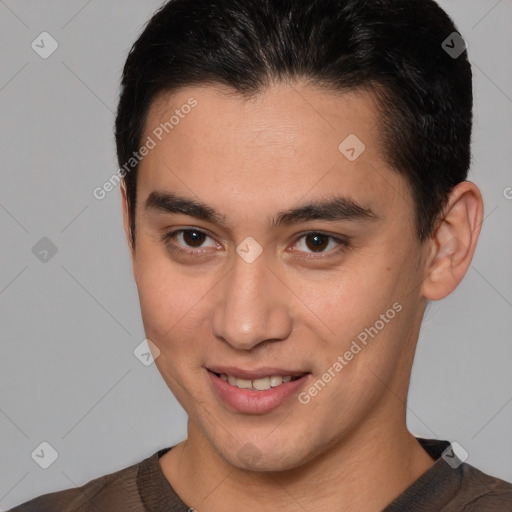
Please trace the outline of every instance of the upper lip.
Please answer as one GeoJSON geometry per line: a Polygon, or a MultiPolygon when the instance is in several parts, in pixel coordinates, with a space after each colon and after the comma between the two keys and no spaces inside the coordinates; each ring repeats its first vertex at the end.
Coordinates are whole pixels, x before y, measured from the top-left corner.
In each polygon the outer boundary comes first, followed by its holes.
{"type": "Polygon", "coordinates": [[[210,366],[206,369],[212,372],[220,374],[224,374],[238,378],[251,380],[271,376],[291,376],[293,377],[302,375],[309,372],[298,370],[282,369],[284,368],[267,367],[248,369],[230,366],[210,366]]]}

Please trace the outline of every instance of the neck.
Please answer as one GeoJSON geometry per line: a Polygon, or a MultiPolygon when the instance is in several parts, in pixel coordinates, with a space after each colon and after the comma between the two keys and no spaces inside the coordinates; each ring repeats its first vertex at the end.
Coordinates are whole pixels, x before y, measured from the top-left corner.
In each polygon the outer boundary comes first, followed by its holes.
{"type": "Polygon", "coordinates": [[[400,421],[393,424],[376,416],[365,422],[365,430],[359,429],[332,446],[325,448],[321,454],[304,465],[291,470],[275,472],[258,472],[242,470],[227,463],[215,450],[193,423],[188,424],[188,438],[160,459],[163,472],[181,499],[199,512],[220,512],[244,510],[252,510],[247,504],[254,504],[254,511],[262,512],[279,510],[287,512],[331,510],[360,511],[380,511],[407,488],[433,464],[433,460],[409,432],[402,416],[398,414],[400,421]]]}

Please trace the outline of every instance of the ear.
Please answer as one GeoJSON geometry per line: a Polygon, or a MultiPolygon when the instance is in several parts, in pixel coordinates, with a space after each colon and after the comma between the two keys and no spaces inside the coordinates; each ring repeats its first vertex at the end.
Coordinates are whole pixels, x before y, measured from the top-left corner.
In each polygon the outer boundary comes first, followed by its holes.
{"type": "Polygon", "coordinates": [[[429,242],[429,252],[425,267],[426,273],[422,286],[422,295],[428,300],[439,300],[450,294],[459,284],[468,270],[474,254],[483,219],[483,199],[480,191],[474,183],[465,180],[454,187],[436,229],[429,242]]]}
{"type": "Polygon", "coordinates": [[[121,190],[122,213],[123,219],[123,224],[125,233],[130,251],[132,262],[132,266],[134,261],[135,251],[133,246],[133,242],[131,234],[129,206],[128,203],[126,187],[124,180],[121,180],[120,186],[121,190]]]}

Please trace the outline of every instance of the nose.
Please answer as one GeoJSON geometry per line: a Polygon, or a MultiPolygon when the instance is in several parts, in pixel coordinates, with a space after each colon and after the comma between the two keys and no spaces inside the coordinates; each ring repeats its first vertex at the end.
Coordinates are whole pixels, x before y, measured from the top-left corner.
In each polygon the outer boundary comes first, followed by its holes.
{"type": "Polygon", "coordinates": [[[287,304],[291,303],[289,290],[267,265],[264,253],[250,264],[238,255],[235,256],[232,271],[228,273],[217,288],[218,298],[212,316],[211,325],[213,335],[237,349],[249,350],[266,341],[278,341],[286,339],[292,330],[292,318],[287,304]]]}

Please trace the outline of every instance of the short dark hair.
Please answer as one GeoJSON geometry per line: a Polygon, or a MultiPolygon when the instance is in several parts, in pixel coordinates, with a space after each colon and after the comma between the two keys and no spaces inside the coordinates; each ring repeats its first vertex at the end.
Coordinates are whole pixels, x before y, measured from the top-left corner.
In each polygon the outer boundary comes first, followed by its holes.
{"type": "MultiPolygon", "coordinates": [[[[466,179],[470,161],[470,145],[472,121],[472,97],[471,68],[465,51],[456,58],[443,49],[442,44],[457,29],[448,15],[433,0],[171,0],[157,11],[131,49],[123,70],[122,87],[115,126],[117,154],[120,167],[126,164],[140,146],[149,108],[158,94],[175,92],[182,87],[201,84],[224,85],[246,98],[257,94],[276,81],[300,80],[333,91],[368,89],[374,92],[379,106],[381,142],[386,161],[407,180],[414,200],[418,238],[422,241],[431,235],[453,187],[466,179]]],[[[137,166],[124,175],[130,216],[132,244],[135,245],[135,217],[137,170],[137,166]]]]}

